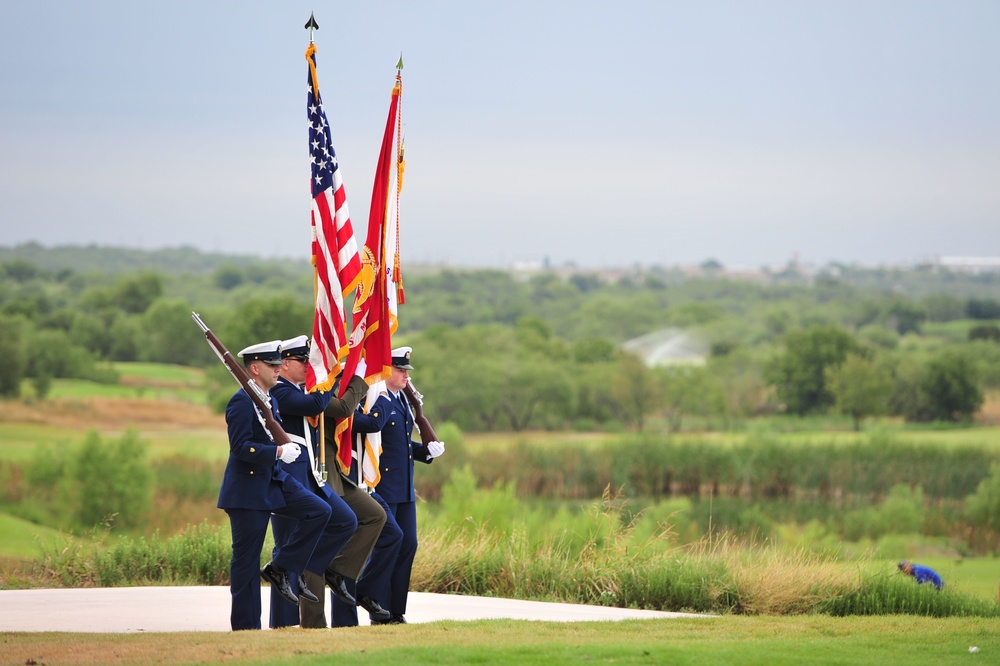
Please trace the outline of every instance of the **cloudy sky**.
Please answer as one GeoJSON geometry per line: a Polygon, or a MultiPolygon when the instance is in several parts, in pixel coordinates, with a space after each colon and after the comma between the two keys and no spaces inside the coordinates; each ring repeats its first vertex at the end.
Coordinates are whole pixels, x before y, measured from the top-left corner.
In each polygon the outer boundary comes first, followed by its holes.
{"type": "Polygon", "coordinates": [[[373,172],[399,53],[403,53],[407,173],[400,207],[403,261],[495,267],[547,260],[554,265],[610,266],[694,264],[713,257],[731,268],[781,263],[796,255],[803,262],[907,263],[938,255],[1000,255],[1000,4],[994,0],[684,0],[447,2],[197,1],[146,2],[53,0],[42,4],[5,2],[0,39],[0,243],[89,244],[150,248],[181,246],[269,257],[307,257],[309,240],[305,93],[307,18],[315,11],[320,84],[340,161],[355,230],[366,226],[373,172]]]}

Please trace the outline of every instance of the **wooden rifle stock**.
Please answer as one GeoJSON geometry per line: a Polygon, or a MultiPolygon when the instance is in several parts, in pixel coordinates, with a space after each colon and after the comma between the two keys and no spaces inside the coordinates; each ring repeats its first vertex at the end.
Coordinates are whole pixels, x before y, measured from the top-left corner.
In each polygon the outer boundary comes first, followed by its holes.
{"type": "Polygon", "coordinates": [[[430,423],[424,415],[423,410],[423,396],[415,388],[409,379],[403,388],[404,395],[406,395],[414,412],[414,420],[421,434],[421,443],[426,446],[430,441],[440,441],[430,423]]]}
{"type": "Polygon", "coordinates": [[[211,330],[204,323],[197,313],[192,312],[192,317],[204,333],[209,344],[237,382],[250,397],[264,419],[264,425],[275,444],[281,446],[292,441],[273,415],[270,405],[270,397],[248,374],[242,364],[228,350],[211,330]]]}

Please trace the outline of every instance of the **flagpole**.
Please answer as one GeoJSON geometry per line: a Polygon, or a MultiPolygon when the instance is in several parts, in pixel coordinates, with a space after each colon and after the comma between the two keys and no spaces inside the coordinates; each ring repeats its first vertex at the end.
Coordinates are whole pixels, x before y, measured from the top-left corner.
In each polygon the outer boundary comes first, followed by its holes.
{"type": "MultiPolygon", "coordinates": [[[[318,463],[318,472],[323,482],[327,481],[328,477],[325,450],[325,413],[320,413],[318,420],[318,442],[316,442],[318,463]]],[[[309,19],[305,24],[304,28],[309,30],[309,41],[310,45],[314,45],[314,32],[320,28],[314,17],[314,13],[311,12],[309,19]]],[[[313,255],[314,279],[314,303],[319,293],[319,284],[318,268],[316,264],[316,257],[313,255]]],[[[318,96],[318,91],[313,92],[318,96]]]]}

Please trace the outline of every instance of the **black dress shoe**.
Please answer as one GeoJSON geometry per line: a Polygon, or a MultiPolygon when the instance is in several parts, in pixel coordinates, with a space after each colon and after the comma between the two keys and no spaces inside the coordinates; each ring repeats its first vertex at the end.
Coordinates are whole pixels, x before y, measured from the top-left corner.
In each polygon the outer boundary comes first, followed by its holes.
{"type": "Polygon", "coordinates": [[[268,581],[286,600],[293,604],[298,605],[298,597],[292,589],[289,581],[287,572],[278,569],[272,562],[268,562],[260,572],[261,577],[268,581]]]}
{"type": "Polygon", "coordinates": [[[371,618],[371,625],[383,625],[404,624],[408,624],[404,616],[400,614],[390,614],[387,619],[379,619],[371,618]]]}
{"type": "Polygon", "coordinates": [[[308,587],[301,576],[298,579],[299,596],[304,599],[310,602],[319,602],[319,599],[308,587]]]}
{"type": "Polygon", "coordinates": [[[343,602],[352,606],[356,606],[357,602],[347,589],[346,584],[342,575],[328,571],[325,575],[325,581],[335,596],[343,602]]]}
{"type": "Polygon", "coordinates": [[[357,605],[363,608],[369,612],[370,618],[373,623],[378,623],[390,620],[392,616],[390,612],[381,607],[379,603],[371,598],[366,596],[362,596],[357,598],[357,605]]]}

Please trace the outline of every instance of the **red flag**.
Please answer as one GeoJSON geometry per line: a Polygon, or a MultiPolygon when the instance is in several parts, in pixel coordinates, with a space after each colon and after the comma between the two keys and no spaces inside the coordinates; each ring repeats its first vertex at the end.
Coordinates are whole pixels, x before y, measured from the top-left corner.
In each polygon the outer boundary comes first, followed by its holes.
{"type": "Polygon", "coordinates": [[[315,312],[305,390],[330,390],[341,366],[340,358],[348,351],[347,328],[343,300],[357,285],[360,279],[361,263],[346,200],[342,179],[316,77],[315,60],[316,45],[310,44],[305,55],[309,65],[307,112],[309,124],[309,149],[311,162],[312,224],[312,259],[315,270],[315,312]]]}
{"type": "MultiPolygon", "coordinates": [[[[391,367],[391,323],[386,281],[386,221],[391,178],[395,175],[398,159],[395,142],[398,106],[401,93],[401,85],[397,76],[397,83],[393,88],[388,117],[374,180],[367,236],[363,253],[361,280],[358,284],[353,311],[354,328],[349,341],[349,349],[344,372],[345,376],[352,376],[363,354],[366,361],[368,383],[389,377],[391,367]]],[[[337,423],[336,435],[339,443],[338,460],[344,470],[351,468],[351,424],[349,418],[337,423]]],[[[339,398],[346,392],[346,382],[341,382],[339,398]]]]}

